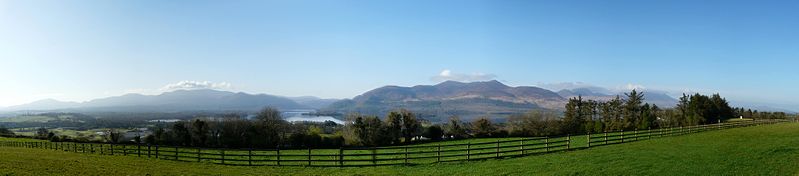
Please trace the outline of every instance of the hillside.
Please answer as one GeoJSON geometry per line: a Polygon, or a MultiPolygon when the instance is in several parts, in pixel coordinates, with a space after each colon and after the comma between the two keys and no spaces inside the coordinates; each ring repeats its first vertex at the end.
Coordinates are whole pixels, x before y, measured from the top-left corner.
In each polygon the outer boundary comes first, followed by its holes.
{"type": "Polygon", "coordinates": [[[9,107],[3,110],[9,111],[32,110],[44,111],[51,110],[85,112],[170,112],[193,111],[254,111],[267,106],[271,106],[281,109],[309,109],[313,107],[301,104],[287,98],[278,96],[263,94],[249,94],[241,92],[237,93],[207,89],[199,89],[197,90],[178,90],[155,95],[129,94],[118,96],[96,99],[81,103],[71,102],[65,102],[49,99],[22,105],[9,107]]]}
{"type": "Polygon", "coordinates": [[[454,115],[464,116],[467,118],[482,115],[496,115],[503,116],[509,114],[525,112],[534,109],[561,109],[565,103],[565,99],[554,92],[542,88],[525,86],[511,87],[495,81],[465,83],[452,81],[447,81],[434,85],[420,85],[411,87],[387,86],[372,90],[357,96],[350,100],[343,100],[332,104],[327,110],[343,113],[355,112],[367,114],[384,114],[393,109],[404,108],[428,117],[446,117],[454,115]]]}

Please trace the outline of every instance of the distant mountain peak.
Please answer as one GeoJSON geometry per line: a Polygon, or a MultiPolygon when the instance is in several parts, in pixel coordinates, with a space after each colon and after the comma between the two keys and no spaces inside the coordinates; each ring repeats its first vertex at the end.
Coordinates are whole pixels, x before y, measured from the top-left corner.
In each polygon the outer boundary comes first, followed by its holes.
{"type": "MultiPolygon", "coordinates": [[[[586,87],[587,88],[581,88],[565,89],[558,91],[559,95],[565,98],[572,98],[580,96],[584,99],[594,100],[601,101],[607,101],[618,97],[624,99],[624,92],[620,92],[612,94],[607,94],[597,91],[594,89],[586,87]]],[[[655,104],[661,107],[672,107],[676,105],[677,101],[678,100],[668,95],[664,92],[652,91],[638,91],[643,93],[645,103],[655,104]]]]}
{"type": "Polygon", "coordinates": [[[551,91],[536,87],[529,86],[511,87],[495,80],[490,81],[472,82],[467,83],[455,81],[446,81],[433,85],[418,85],[410,87],[392,86],[385,86],[368,91],[349,100],[344,100],[335,103],[325,110],[339,111],[343,113],[356,112],[368,114],[379,115],[393,109],[403,108],[425,114],[435,114],[440,116],[464,114],[493,114],[522,113],[534,109],[546,108],[555,109],[562,109],[566,99],[551,91]]]}
{"type": "Polygon", "coordinates": [[[263,94],[249,94],[241,92],[236,93],[232,92],[209,89],[197,89],[185,90],[181,89],[163,93],[156,95],[145,95],[132,93],[117,96],[95,99],[82,103],[57,101],[53,99],[45,99],[22,105],[9,107],[4,109],[8,111],[29,110],[40,110],[44,111],[53,110],[105,111],[124,112],[135,112],[139,111],[152,112],[207,111],[255,111],[267,106],[271,106],[280,109],[306,109],[330,102],[335,100],[319,100],[307,101],[309,104],[300,103],[285,97],[263,94]]]}
{"type": "Polygon", "coordinates": [[[75,107],[79,105],[81,103],[74,102],[62,101],[51,98],[47,98],[47,99],[38,100],[30,103],[19,105],[6,107],[4,110],[14,111],[19,110],[39,110],[58,109],[62,109],[75,107]]]}
{"type": "Polygon", "coordinates": [[[497,80],[481,81],[467,82],[463,82],[451,80],[449,80],[436,84],[439,85],[455,85],[474,84],[484,84],[497,85],[506,86],[506,85],[497,80]]]}

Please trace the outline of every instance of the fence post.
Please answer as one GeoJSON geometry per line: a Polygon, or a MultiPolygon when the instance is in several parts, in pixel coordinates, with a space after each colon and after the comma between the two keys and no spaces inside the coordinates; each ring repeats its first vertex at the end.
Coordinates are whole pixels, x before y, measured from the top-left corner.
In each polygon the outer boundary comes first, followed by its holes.
{"type": "MultiPolygon", "coordinates": [[[[340,147],[339,150],[339,166],[342,167],[343,167],[343,155],[344,157],[343,152],[343,147],[340,147]]],[[[375,161],[374,162],[374,158],[375,160],[374,155],[374,147],[372,151],[373,157],[372,155],[373,165],[375,161]]]]}
{"type": "Polygon", "coordinates": [[[312,165],[311,160],[312,156],[311,158],[311,152],[312,152],[310,147],[308,147],[308,166],[311,166],[312,165]]]}
{"type": "MultiPolygon", "coordinates": [[[[437,147],[437,162],[440,162],[441,158],[441,152],[440,154],[441,148],[441,144],[439,143],[437,147]]],[[[524,152],[523,149],[522,152],[524,152]]]]}
{"type": "Polygon", "coordinates": [[[82,153],[86,153],[85,147],[85,143],[81,143],[81,147],[82,153]]]}
{"type": "Polygon", "coordinates": [[[159,158],[159,145],[155,145],[155,158],[159,158]]]}
{"type": "Polygon", "coordinates": [[[637,134],[638,132],[637,133],[637,129],[638,128],[634,129],[634,135],[635,141],[638,141],[639,139],[637,134]]]}
{"type": "MultiPolygon", "coordinates": [[[[197,161],[200,162],[201,162],[202,157],[201,156],[201,149],[199,146],[197,149],[197,161]]],[[[251,154],[252,153],[248,154],[251,155],[251,154]]],[[[250,164],[251,166],[251,163],[250,164]]]]}
{"type": "Polygon", "coordinates": [[[174,157],[176,161],[179,161],[179,153],[178,146],[175,146],[175,150],[174,157]]]}
{"type": "Polygon", "coordinates": [[[252,147],[251,145],[248,151],[248,165],[252,166],[252,147]]]}
{"type": "Polygon", "coordinates": [[[603,132],[604,138],[604,144],[607,144],[608,141],[607,136],[607,131],[605,131],[603,132]]]}
{"type": "Polygon", "coordinates": [[[647,134],[647,139],[651,139],[652,134],[651,129],[651,127],[648,127],[647,134]]]}
{"type": "Polygon", "coordinates": [[[589,131],[587,134],[587,148],[590,148],[591,146],[591,136],[589,131]]]}
{"type": "Polygon", "coordinates": [[[376,165],[376,147],[373,146],[372,149],[372,161],[373,165],[376,165]]]}
{"type": "Polygon", "coordinates": [[[567,134],[567,142],[566,140],[567,146],[567,150],[571,149],[570,148],[570,142],[571,142],[570,138],[570,134],[567,134]]]}
{"type": "Polygon", "coordinates": [[[470,143],[472,142],[468,142],[467,145],[467,160],[470,160],[470,148],[471,144],[470,143]]]}
{"type": "Polygon", "coordinates": [[[151,156],[151,144],[147,144],[147,157],[150,158],[151,156]]]}
{"type": "Polygon", "coordinates": [[[92,154],[95,153],[95,150],[92,143],[90,143],[90,149],[92,154]]]}
{"type": "Polygon", "coordinates": [[[625,135],[624,133],[624,129],[621,130],[621,136],[620,134],[621,138],[621,143],[624,143],[624,139],[625,135]]]}
{"type": "Polygon", "coordinates": [[[520,142],[520,148],[522,155],[525,155],[524,144],[524,140],[525,140],[527,139],[522,139],[520,142]]]}
{"type": "Polygon", "coordinates": [[[281,160],[280,153],[280,148],[279,144],[276,148],[277,160],[277,165],[279,166],[281,165],[280,160],[281,160]]]}
{"type": "Polygon", "coordinates": [[[545,151],[548,152],[549,152],[549,147],[548,136],[545,136],[545,151]]]}
{"type": "Polygon", "coordinates": [[[404,164],[407,165],[408,163],[408,146],[404,146],[404,164]]]}
{"type": "Polygon", "coordinates": [[[112,144],[114,143],[110,144],[110,151],[111,155],[114,155],[114,144],[112,144]]]}
{"type": "Polygon", "coordinates": [[[499,139],[497,139],[496,148],[496,158],[499,158],[500,156],[500,144],[499,139]]]}
{"type": "Polygon", "coordinates": [[[137,157],[141,157],[141,144],[139,143],[137,143],[137,157]]]}
{"type": "MultiPolygon", "coordinates": [[[[100,155],[104,155],[104,144],[101,143],[99,147],[100,149],[100,155]]],[[[58,145],[56,145],[56,148],[58,148],[58,145]]]]}
{"type": "Polygon", "coordinates": [[[225,162],[225,149],[223,148],[220,150],[221,154],[221,164],[223,164],[224,166],[225,162]]]}

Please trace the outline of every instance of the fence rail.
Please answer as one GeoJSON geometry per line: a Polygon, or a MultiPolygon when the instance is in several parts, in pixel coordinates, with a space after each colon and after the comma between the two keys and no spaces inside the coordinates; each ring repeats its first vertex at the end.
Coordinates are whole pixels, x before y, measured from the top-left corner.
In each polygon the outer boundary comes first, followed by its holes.
{"type": "Polygon", "coordinates": [[[0,147],[15,147],[36,148],[78,153],[86,153],[104,155],[117,155],[142,157],[191,162],[205,162],[228,165],[263,166],[310,166],[333,167],[351,167],[420,164],[459,161],[477,160],[523,156],[616,144],[709,131],[777,123],[790,122],[785,120],[752,120],[703,125],[628,131],[618,131],[580,136],[537,137],[511,140],[458,144],[379,147],[361,147],[330,149],[303,149],[299,150],[263,149],[223,149],[146,145],[60,142],[28,142],[0,141],[0,147]],[[586,141],[584,146],[575,146],[571,144],[578,138],[586,141]]]}

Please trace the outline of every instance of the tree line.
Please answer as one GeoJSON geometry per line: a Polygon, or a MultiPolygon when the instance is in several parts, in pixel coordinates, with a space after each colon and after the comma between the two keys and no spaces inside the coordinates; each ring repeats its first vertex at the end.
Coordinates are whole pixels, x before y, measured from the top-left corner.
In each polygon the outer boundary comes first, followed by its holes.
{"type": "Polygon", "coordinates": [[[142,140],[143,143],[158,145],[169,145],[203,147],[246,148],[307,147],[322,148],[343,146],[343,137],[336,132],[340,130],[341,126],[333,122],[316,123],[304,122],[290,123],[284,120],[279,111],[273,108],[265,108],[255,115],[255,119],[246,119],[234,114],[225,116],[220,119],[196,119],[189,121],[179,121],[165,127],[155,127],[153,134],[145,136],[142,140]]]}

